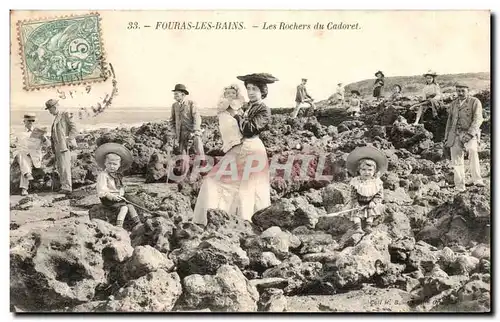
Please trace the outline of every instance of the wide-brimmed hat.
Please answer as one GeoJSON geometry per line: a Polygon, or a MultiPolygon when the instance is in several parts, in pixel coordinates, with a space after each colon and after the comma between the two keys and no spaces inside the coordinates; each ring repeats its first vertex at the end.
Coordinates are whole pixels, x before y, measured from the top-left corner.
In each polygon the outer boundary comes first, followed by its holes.
{"type": "Polygon", "coordinates": [[[253,83],[251,82],[259,83],[270,84],[275,82],[279,80],[278,79],[272,75],[268,73],[253,73],[255,74],[250,74],[242,76],[237,76],[237,79],[241,80],[245,82],[248,82],[253,83]]]}
{"type": "Polygon", "coordinates": [[[45,107],[46,105],[45,109],[48,109],[57,105],[58,104],[58,100],[56,99],[49,99],[47,102],[46,100],[45,107]]]}
{"type": "Polygon", "coordinates": [[[357,175],[358,166],[360,160],[365,159],[371,159],[375,161],[377,165],[377,172],[380,174],[384,173],[387,169],[388,165],[387,157],[383,153],[383,152],[376,148],[371,146],[365,146],[363,147],[359,147],[355,149],[348,155],[346,163],[347,168],[350,174],[354,176],[357,175]]]}
{"type": "Polygon", "coordinates": [[[375,74],[376,78],[378,74],[381,74],[383,78],[384,77],[385,77],[384,73],[381,71],[377,71],[375,74]]]}
{"type": "Polygon", "coordinates": [[[394,84],[393,87],[398,87],[401,91],[402,89],[402,88],[400,84],[394,84]]]}
{"type": "Polygon", "coordinates": [[[179,91],[185,93],[187,95],[189,95],[189,93],[184,84],[176,84],[174,89],[171,91],[174,92],[179,91]]]}
{"type": "Polygon", "coordinates": [[[124,146],[120,144],[116,143],[106,143],[101,145],[96,149],[95,153],[95,157],[96,161],[100,167],[104,169],[105,167],[104,162],[105,164],[106,155],[110,153],[116,154],[121,157],[121,164],[120,169],[124,170],[130,167],[132,163],[133,159],[132,153],[124,146]]]}
{"type": "Polygon", "coordinates": [[[303,81],[307,81],[309,79],[305,78],[300,79],[303,81]]]}
{"type": "Polygon", "coordinates": [[[35,121],[36,119],[36,114],[32,113],[27,113],[25,114],[24,115],[24,120],[35,121]]]}
{"type": "Polygon", "coordinates": [[[428,70],[427,72],[423,74],[424,77],[429,76],[436,77],[437,75],[437,73],[436,72],[432,70],[428,70]]]}
{"type": "Polygon", "coordinates": [[[457,83],[455,85],[456,88],[468,88],[470,87],[466,84],[461,82],[457,83]]]}
{"type": "Polygon", "coordinates": [[[360,92],[357,90],[351,90],[351,94],[358,94],[356,95],[361,96],[360,92]]]}

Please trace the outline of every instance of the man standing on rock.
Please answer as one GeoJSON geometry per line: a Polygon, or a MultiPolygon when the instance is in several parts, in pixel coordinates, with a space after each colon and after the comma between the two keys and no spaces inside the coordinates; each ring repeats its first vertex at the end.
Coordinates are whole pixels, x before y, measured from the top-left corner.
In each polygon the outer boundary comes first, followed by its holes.
{"type": "MultiPolygon", "coordinates": [[[[186,99],[186,97],[189,93],[184,84],[177,84],[173,90],[175,103],[172,104],[170,124],[175,130],[176,138],[178,142],[180,151],[183,157],[189,155],[189,144],[191,140],[194,145],[195,153],[204,159],[204,153],[203,144],[201,138],[201,117],[195,104],[192,100],[186,99]]],[[[183,174],[185,170],[183,166],[183,174]]],[[[185,167],[187,165],[183,163],[185,167]]]]}
{"type": "Polygon", "coordinates": [[[308,103],[313,109],[317,109],[312,98],[308,93],[307,90],[305,86],[307,82],[307,78],[303,78],[301,84],[300,83],[297,87],[296,96],[295,102],[296,100],[296,106],[294,110],[291,115],[292,119],[293,118],[297,117],[298,114],[300,109],[300,105],[303,103],[308,103]]]}
{"type": "Polygon", "coordinates": [[[450,148],[451,160],[454,171],[454,177],[455,189],[461,192],[466,190],[465,183],[464,150],[468,151],[472,180],[473,184],[481,187],[485,186],[480,173],[480,166],[478,152],[478,145],[480,137],[480,127],[483,121],[482,108],[481,102],[477,98],[470,96],[468,86],[464,84],[457,84],[456,87],[458,98],[451,103],[448,112],[448,118],[445,133],[445,147],[450,148]]]}
{"type": "Polygon", "coordinates": [[[55,155],[57,169],[61,185],[60,193],[72,193],[71,161],[71,150],[77,147],[75,137],[77,133],[76,125],[72,119],[72,115],[67,112],[60,111],[58,100],[50,99],[45,104],[46,108],[54,118],[51,131],[51,138],[52,148],[55,155]]]}

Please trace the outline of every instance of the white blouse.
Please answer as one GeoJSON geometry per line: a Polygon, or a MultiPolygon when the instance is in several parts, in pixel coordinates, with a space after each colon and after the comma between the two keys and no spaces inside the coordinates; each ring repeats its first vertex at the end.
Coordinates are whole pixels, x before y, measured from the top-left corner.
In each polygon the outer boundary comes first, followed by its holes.
{"type": "Polygon", "coordinates": [[[423,89],[423,94],[425,99],[426,99],[430,98],[428,97],[434,94],[436,95],[434,98],[434,99],[439,100],[441,97],[441,93],[440,86],[437,84],[431,83],[433,84],[426,84],[423,89]]]}

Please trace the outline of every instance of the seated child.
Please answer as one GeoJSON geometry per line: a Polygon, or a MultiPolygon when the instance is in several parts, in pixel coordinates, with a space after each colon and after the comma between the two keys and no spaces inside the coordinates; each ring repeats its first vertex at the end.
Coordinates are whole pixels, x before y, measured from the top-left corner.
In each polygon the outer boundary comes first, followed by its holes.
{"type": "Polygon", "coordinates": [[[113,143],[107,143],[98,147],[94,154],[98,165],[105,170],[98,174],[96,187],[97,193],[103,205],[117,211],[116,227],[122,227],[126,217],[127,213],[135,227],[143,221],[147,229],[153,230],[149,221],[144,221],[138,214],[134,206],[125,202],[124,198],[128,199],[125,194],[121,172],[129,167],[132,162],[132,155],[130,151],[121,144],[113,143]]]}
{"type": "Polygon", "coordinates": [[[364,220],[367,232],[371,231],[374,220],[382,214],[383,188],[383,184],[380,178],[381,174],[386,171],[388,162],[386,156],[379,150],[373,147],[366,146],[357,148],[350,153],[347,159],[347,167],[351,175],[355,176],[350,182],[351,190],[351,198],[346,208],[352,209],[362,207],[362,209],[350,213],[351,219],[354,223],[357,232],[363,232],[362,223],[364,220]]]}
{"type": "Polygon", "coordinates": [[[395,101],[401,99],[402,95],[401,93],[402,89],[400,85],[399,84],[395,84],[392,89],[392,93],[390,97],[390,101],[395,101]]]}
{"type": "Polygon", "coordinates": [[[352,115],[350,116],[358,117],[361,109],[361,102],[359,98],[360,94],[360,92],[356,90],[352,90],[351,93],[351,97],[349,101],[349,108],[346,110],[352,115]]]}

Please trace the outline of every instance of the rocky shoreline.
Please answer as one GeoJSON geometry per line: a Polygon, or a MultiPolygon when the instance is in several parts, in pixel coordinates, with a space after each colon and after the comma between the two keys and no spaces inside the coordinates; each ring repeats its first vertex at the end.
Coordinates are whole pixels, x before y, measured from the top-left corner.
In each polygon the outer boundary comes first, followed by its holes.
{"type": "MultiPolygon", "coordinates": [[[[29,197],[11,196],[10,254],[11,276],[11,307],[13,311],[95,312],[102,311],[267,311],[280,312],[309,311],[326,312],[367,311],[419,312],[438,311],[490,311],[490,120],[490,92],[484,91],[475,95],[482,101],[486,120],[482,127],[480,154],[482,175],[488,185],[482,188],[472,187],[465,193],[456,194],[449,186],[454,179],[442,143],[447,114],[442,110],[435,120],[425,115],[420,126],[409,125],[405,119],[413,121],[414,115],[406,110],[416,101],[412,96],[389,106],[364,100],[360,119],[351,119],[343,109],[330,108],[317,111],[312,115],[289,119],[285,109],[273,110],[272,125],[261,136],[270,157],[277,156],[285,162],[290,156],[307,154],[313,157],[306,171],[312,180],[296,180],[302,164],[294,164],[292,178],[278,176],[271,179],[273,205],[255,215],[253,224],[219,211],[210,211],[208,227],[204,230],[189,221],[203,176],[167,183],[167,162],[172,152],[172,132],[165,122],[148,123],[136,128],[91,131],[78,136],[72,172],[75,191],[70,197],[50,192],[58,188],[57,179],[50,171],[54,159],[49,152],[44,159],[47,172],[34,174],[38,178],[29,197]],[[126,175],[132,193],[151,211],[156,233],[145,236],[142,231],[130,232],[107,223],[93,186],[98,172],[92,153],[97,146],[107,142],[120,142],[133,151],[134,163],[126,175]],[[354,233],[348,220],[342,217],[326,218],[319,215],[340,210],[349,194],[345,160],[350,150],[369,143],[380,149],[389,157],[389,170],[383,177],[387,212],[372,232],[365,234],[354,233]],[[320,180],[313,175],[322,156],[326,157],[324,173],[332,176],[333,180],[320,180]]],[[[223,151],[215,117],[203,118],[205,153],[213,157],[222,157],[223,151]]],[[[16,169],[12,168],[11,191],[16,192],[16,169]]]]}

